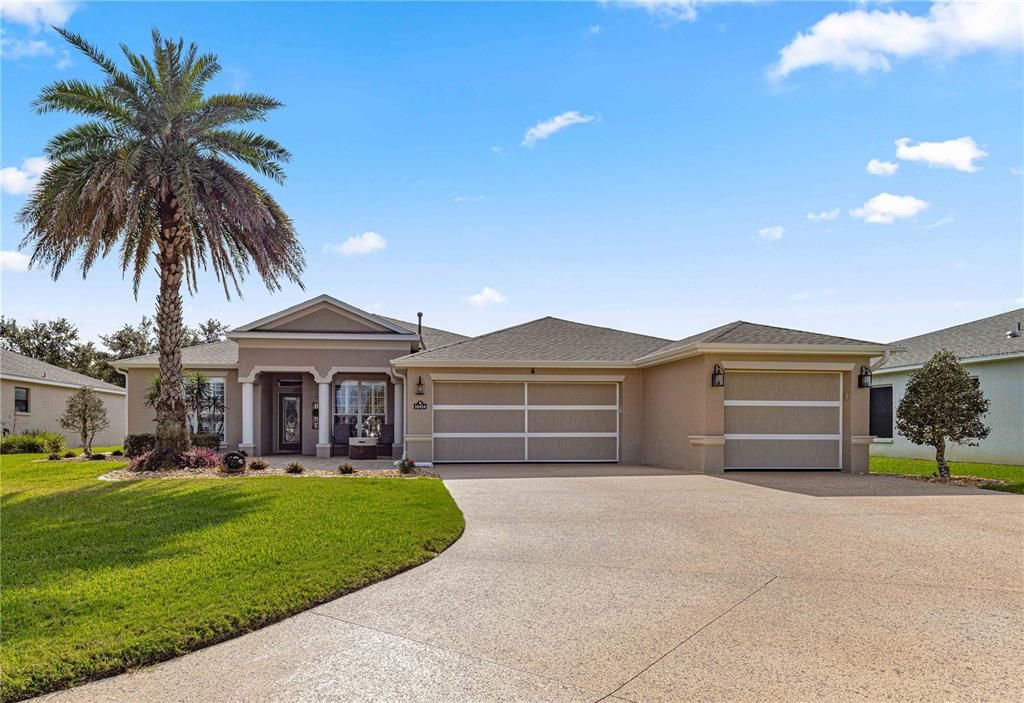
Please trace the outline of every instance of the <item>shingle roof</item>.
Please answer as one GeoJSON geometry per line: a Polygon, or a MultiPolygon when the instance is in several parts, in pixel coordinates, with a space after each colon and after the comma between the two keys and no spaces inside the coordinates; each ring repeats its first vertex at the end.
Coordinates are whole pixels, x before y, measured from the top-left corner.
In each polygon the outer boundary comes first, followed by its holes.
{"type": "MultiPolygon", "coordinates": [[[[231,340],[225,340],[216,342],[182,348],[182,365],[186,367],[199,365],[204,366],[222,366],[230,368],[238,364],[238,344],[231,340]]],[[[157,366],[159,362],[159,355],[155,353],[112,362],[113,366],[138,367],[157,366]]]]}
{"type": "Polygon", "coordinates": [[[551,317],[545,317],[540,319],[403,357],[407,360],[424,361],[466,361],[587,362],[601,361],[610,362],[627,362],[665,345],[669,340],[574,322],[551,317]]]}
{"type": "Polygon", "coordinates": [[[5,376],[16,376],[24,378],[83,386],[90,386],[97,389],[124,391],[122,387],[72,371],[5,349],[0,349],[0,372],[5,376]]]}
{"type": "Polygon", "coordinates": [[[893,342],[906,350],[892,353],[888,361],[882,368],[890,368],[923,364],[938,350],[947,349],[963,359],[972,357],[995,356],[1024,353],[1024,335],[1008,338],[1006,332],[1017,328],[1018,323],[1024,324],[1024,307],[997,315],[893,342]]]}
{"type": "Polygon", "coordinates": [[[845,345],[877,345],[878,343],[850,338],[741,321],[735,321],[685,338],[669,344],[651,353],[658,356],[682,349],[695,344],[726,344],[845,345]]]}
{"type": "MultiPolygon", "coordinates": [[[[470,337],[452,332],[430,327],[424,325],[422,329],[422,340],[424,345],[427,349],[431,349],[464,340],[470,337]]],[[[412,332],[416,332],[417,328],[416,323],[401,320],[380,315],[376,316],[405,328],[412,332]]]]}

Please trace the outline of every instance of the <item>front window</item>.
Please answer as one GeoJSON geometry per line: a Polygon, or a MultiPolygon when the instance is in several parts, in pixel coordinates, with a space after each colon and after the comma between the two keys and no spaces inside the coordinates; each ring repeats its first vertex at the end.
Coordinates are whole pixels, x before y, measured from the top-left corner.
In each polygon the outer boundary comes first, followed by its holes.
{"type": "Polygon", "coordinates": [[[191,407],[188,413],[189,426],[194,434],[209,434],[219,436],[221,444],[225,444],[225,378],[207,378],[204,392],[198,393],[199,397],[193,401],[190,394],[186,389],[186,395],[189,399],[191,407]]]}
{"type": "Polygon", "coordinates": [[[364,437],[379,437],[383,425],[386,421],[386,381],[369,381],[347,380],[335,386],[334,419],[335,428],[348,426],[349,436],[364,437]]]}
{"type": "Polygon", "coordinates": [[[30,413],[29,398],[29,389],[22,387],[15,387],[15,411],[21,413],[30,413]]]}

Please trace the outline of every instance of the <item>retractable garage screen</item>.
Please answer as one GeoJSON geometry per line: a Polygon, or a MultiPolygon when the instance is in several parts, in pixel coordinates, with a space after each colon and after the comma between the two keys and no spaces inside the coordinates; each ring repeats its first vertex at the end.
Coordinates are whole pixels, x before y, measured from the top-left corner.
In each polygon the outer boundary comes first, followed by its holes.
{"type": "Polygon", "coordinates": [[[750,372],[730,371],[725,389],[725,469],[840,469],[842,462],[842,375],[834,372],[750,372]]]}
{"type": "Polygon", "coordinates": [[[617,383],[517,382],[434,382],[433,431],[434,462],[616,462],[619,454],[619,387],[617,383]]]}

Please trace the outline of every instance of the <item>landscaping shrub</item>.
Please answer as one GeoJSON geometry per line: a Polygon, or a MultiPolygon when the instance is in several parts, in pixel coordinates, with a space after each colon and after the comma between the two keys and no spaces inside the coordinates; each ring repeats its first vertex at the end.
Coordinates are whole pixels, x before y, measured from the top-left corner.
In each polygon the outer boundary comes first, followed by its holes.
{"type": "Polygon", "coordinates": [[[249,462],[248,466],[251,470],[258,471],[262,471],[267,469],[268,465],[265,461],[258,459],[249,462]]]}
{"type": "Polygon", "coordinates": [[[94,453],[89,455],[89,459],[92,460],[103,461],[107,459],[106,455],[102,453],[94,453]]]}
{"type": "Polygon", "coordinates": [[[304,472],[305,468],[303,465],[297,462],[292,462],[287,464],[285,468],[286,473],[293,474],[300,474],[304,472]]]}
{"type": "Polygon", "coordinates": [[[111,452],[111,456],[115,456],[119,457],[124,455],[124,452],[120,449],[116,449],[111,452]]]}
{"type": "Polygon", "coordinates": [[[50,453],[48,457],[49,462],[50,461],[56,461],[61,459],[60,454],[56,453],[50,453]]]}
{"type": "Polygon", "coordinates": [[[191,442],[193,447],[205,448],[209,449],[218,450],[221,444],[220,436],[212,434],[193,434],[191,437],[191,442]]]}
{"type": "Polygon", "coordinates": [[[342,463],[338,468],[339,473],[346,475],[354,473],[355,469],[351,464],[347,463],[342,463]]]}
{"type": "Polygon", "coordinates": [[[125,455],[131,458],[139,457],[149,452],[154,448],[155,442],[155,436],[150,433],[142,433],[138,434],[130,434],[125,437],[123,445],[125,455]]]}
{"type": "Polygon", "coordinates": [[[58,453],[65,448],[63,435],[56,432],[30,431],[25,433],[8,435],[0,440],[0,453],[4,454],[25,453],[58,453]]]}
{"type": "Polygon", "coordinates": [[[200,447],[193,447],[181,454],[180,459],[178,463],[185,468],[214,468],[221,465],[221,455],[216,451],[211,449],[200,447]]]}
{"type": "Polygon", "coordinates": [[[395,463],[395,464],[401,474],[412,474],[415,470],[415,462],[408,458],[404,458],[395,463]]]}
{"type": "Polygon", "coordinates": [[[75,452],[69,450],[63,454],[64,458],[74,458],[77,456],[75,452]]]}

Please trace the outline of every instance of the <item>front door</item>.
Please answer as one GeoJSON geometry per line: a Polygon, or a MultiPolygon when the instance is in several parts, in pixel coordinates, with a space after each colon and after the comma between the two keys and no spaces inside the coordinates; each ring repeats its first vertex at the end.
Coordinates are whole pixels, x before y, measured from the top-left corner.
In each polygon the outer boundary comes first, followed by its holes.
{"type": "Polygon", "coordinates": [[[301,452],[301,394],[280,394],[279,403],[278,451],[285,452],[301,452]]]}

